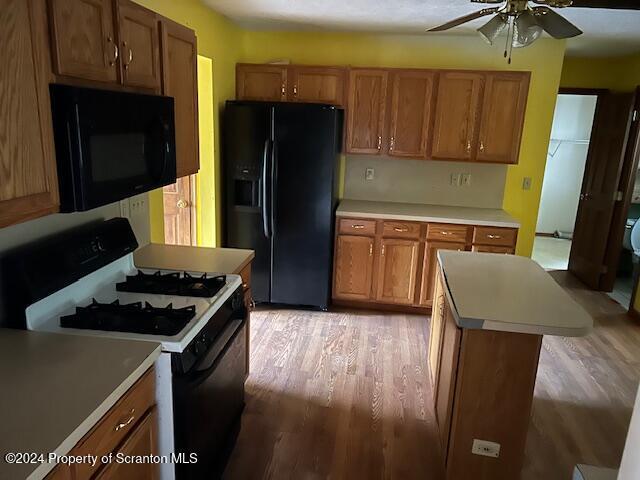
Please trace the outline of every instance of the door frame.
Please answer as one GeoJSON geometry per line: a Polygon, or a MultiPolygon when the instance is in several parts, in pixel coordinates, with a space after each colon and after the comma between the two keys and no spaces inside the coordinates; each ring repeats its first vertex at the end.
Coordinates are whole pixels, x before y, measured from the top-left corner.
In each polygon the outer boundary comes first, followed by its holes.
{"type": "MultiPolygon", "coordinates": [[[[640,117],[632,123],[622,168],[618,190],[622,192],[622,201],[616,202],[610,227],[605,258],[606,271],[600,279],[598,290],[608,292],[613,291],[620,255],[622,251],[622,244],[628,211],[630,207],[635,179],[634,173],[638,168],[640,157],[640,117]]],[[[583,95],[596,95],[598,98],[596,102],[596,113],[599,106],[601,96],[611,92],[607,89],[575,88],[559,88],[558,94],[583,95]]],[[[640,87],[636,87],[635,110],[640,112],[640,87]]],[[[628,308],[632,308],[638,281],[638,277],[634,281],[632,301],[628,308]]]]}

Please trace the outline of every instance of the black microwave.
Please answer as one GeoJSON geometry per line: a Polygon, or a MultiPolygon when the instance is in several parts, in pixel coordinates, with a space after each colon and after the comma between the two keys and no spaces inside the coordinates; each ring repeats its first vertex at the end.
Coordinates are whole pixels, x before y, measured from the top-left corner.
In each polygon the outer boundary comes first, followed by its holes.
{"type": "Polygon", "coordinates": [[[173,98],[168,97],[83,88],[51,84],[50,88],[60,199],[62,212],[83,211],[111,203],[176,182],[176,160],[173,98]]]}

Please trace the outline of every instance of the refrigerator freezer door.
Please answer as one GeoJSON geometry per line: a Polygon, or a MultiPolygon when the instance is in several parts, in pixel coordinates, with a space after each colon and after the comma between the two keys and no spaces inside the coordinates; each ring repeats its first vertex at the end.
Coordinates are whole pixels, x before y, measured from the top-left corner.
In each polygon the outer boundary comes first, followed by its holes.
{"type": "Polygon", "coordinates": [[[224,138],[224,160],[226,231],[226,246],[234,248],[245,248],[255,250],[255,258],[252,265],[252,297],[257,302],[269,302],[271,285],[271,240],[268,236],[270,213],[270,205],[263,204],[265,199],[270,200],[270,191],[264,187],[271,184],[269,157],[272,142],[273,124],[273,108],[267,104],[249,104],[228,102],[225,109],[223,126],[224,138]]]}
{"type": "Polygon", "coordinates": [[[332,108],[315,105],[285,104],[275,107],[274,148],[273,247],[271,301],[276,303],[327,308],[329,299],[332,264],[333,230],[333,217],[336,200],[335,184],[340,136],[340,112],[332,108]]]}

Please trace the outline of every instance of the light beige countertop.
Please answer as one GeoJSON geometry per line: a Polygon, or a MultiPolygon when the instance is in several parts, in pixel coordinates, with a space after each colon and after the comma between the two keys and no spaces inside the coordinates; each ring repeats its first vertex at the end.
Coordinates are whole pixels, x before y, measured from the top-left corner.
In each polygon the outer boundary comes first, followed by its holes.
{"type": "Polygon", "coordinates": [[[46,333],[0,328],[0,381],[2,385],[0,397],[0,478],[18,478],[41,479],[54,468],[54,464],[9,464],[3,460],[7,452],[23,452],[67,454],[118,400],[154,363],[161,351],[159,343],[46,333]]]}
{"type": "Polygon", "coordinates": [[[438,255],[446,286],[445,292],[451,302],[456,323],[462,328],[482,329],[542,335],[581,336],[588,334],[593,327],[593,318],[562,289],[547,272],[534,261],[529,258],[512,255],[450,251],[439,250],[438,255]]]}
{"type": "Polygon", "coordinates": [[[343,199],[339,204],[336,215],[340,217],[370,218],[426,222],[437,222],[458,224],[519,228],[521,224],[502,209],[493,209],[420,204],[383,202],[343,199]]]}
{"type": "Polygon", "coordinates": [[[137,268],[176,270],[182,270],[194,272],[211,272],[224,274],[239,273],[255,256],[253,250],[225,248],[214,248],[156,244],[151,243],[137,250],[134,254],[134,262],[137,268]]]}

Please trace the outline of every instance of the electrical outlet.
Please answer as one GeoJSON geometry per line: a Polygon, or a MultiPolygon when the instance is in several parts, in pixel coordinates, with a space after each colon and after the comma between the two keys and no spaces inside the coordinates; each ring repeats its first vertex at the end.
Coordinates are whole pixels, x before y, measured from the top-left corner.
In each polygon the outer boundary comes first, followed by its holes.
{"type": "Polygon", "coordinates": [[[469,187],[471,184],[471,174],[467,173],[463,174],[462,173],[461,181],[461,185],[467,187],[469,187]]]}
{"type": "Polygon", "coordinates": [[[124,218],[130,218],[130,206],[129,199],[125,199],[120,201],[120,216],[124,218]]]}
{"type": "Polygon", "coordinates": [[[374,180],[375,176],[375,170],[372,168],[366,168],[365,173],[365,180],[369,181],[374,180]]]}
{"type": "Polygon", "coordinates": [[[490,457],[495,458],[499,458],[500,448],[500,444],[493,442],[485,440],[474,439],[472,446],[472,454],[490,457]]]}
{"type": "Polygon", "coordinates": [[[522,189],[525,190],[530,190],[532,185],[532,181],[531,177],[525,177],[523,178],[522,189]]]}
{"type": "Polygon", "coordinates": [[[459,173],[452,173],[450,179],[450,185],[453,186],[460,186],[461,182],[461,174],[459,173]]]}

